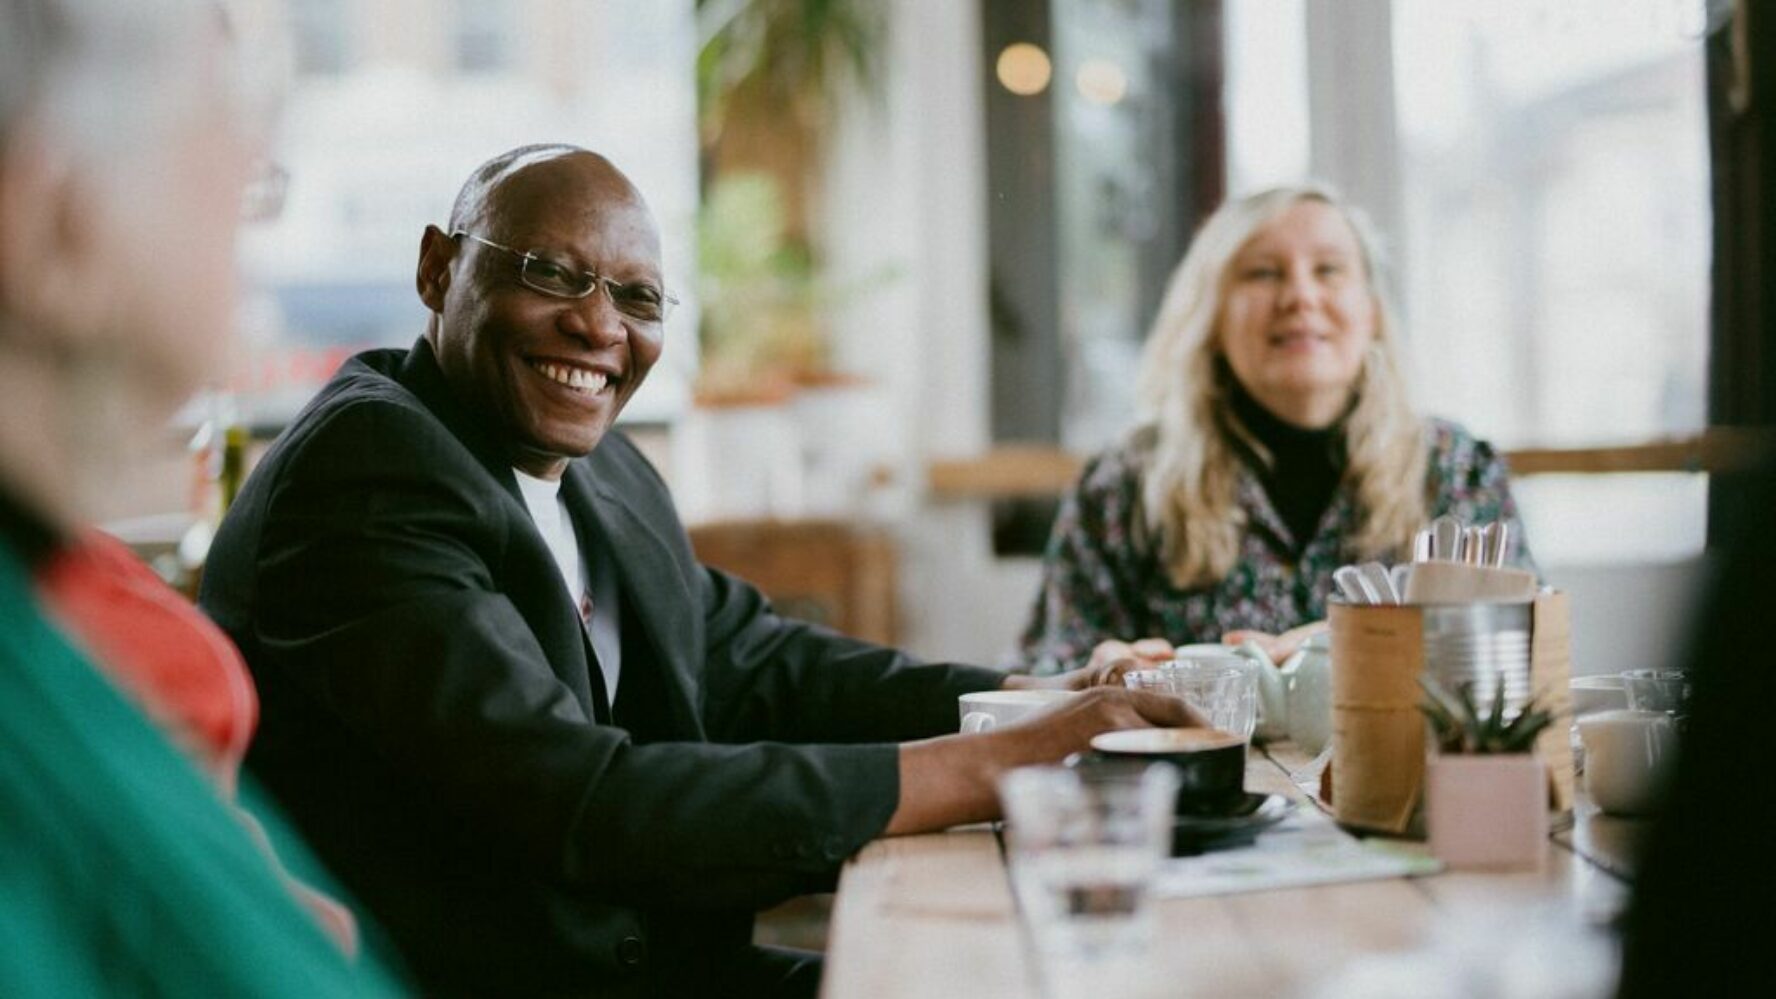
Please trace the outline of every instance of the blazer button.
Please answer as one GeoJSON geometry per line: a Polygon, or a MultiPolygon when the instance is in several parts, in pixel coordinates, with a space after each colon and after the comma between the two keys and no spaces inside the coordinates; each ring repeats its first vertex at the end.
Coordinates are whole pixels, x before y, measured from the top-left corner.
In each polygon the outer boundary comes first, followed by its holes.
{"type": "Polygon", "coordinates": [[[620,941],[616,949],[616,956],[621,965],[628,968],[635,968],[644,963],[646,956],[646,947],[643,940],[635,936],[627,936],[620,941]]]}

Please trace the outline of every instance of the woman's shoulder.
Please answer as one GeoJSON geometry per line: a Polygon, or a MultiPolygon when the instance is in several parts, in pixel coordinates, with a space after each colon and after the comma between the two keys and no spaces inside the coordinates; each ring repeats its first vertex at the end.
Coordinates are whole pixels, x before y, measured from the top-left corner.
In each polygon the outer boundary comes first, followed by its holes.
{"type": "Polygon", "coordinates": [[[1428,471],[1439,481],[1454,483],[1459,482],[1480,483],[1503,477],[1506,473],[1503,459],[1489,441],[1478,436],[1456,421],[1438,417],[1428,417],[1425,422],[1430,461],[1428,471]]]}
{"type": "Polygon", "coordinates": [[[1152,449],[1151,441],[1145,431],[1137,430],[1121,440],[1094,453],[1087,458],[1077,480],[1076,491],[1083,495],[1099,497],[1132,492],[1138,489],[1152,449]]]}
{"type": "Polygon", "coordinates": [[[1497,454],[1490,442],[1476,435],[1459,422],[1441,417],[1427,417],[1425,421],[1426,437],[1433,461],[1455,461],[1460,462],[1480,455],[1490,459],[1497,454]]]}

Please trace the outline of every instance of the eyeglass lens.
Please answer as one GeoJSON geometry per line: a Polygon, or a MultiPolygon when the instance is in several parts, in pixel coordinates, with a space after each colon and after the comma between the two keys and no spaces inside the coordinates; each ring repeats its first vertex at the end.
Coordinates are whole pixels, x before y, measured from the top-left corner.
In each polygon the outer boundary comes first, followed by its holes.
{"type": "Polygon", "coordinates": [[[623,283],[575,269],[548,259],[532,255],[522,264],[521,277],[525,284],[543,293],[561,297],[580,298],[593,293],[600,284],[615,307],[626,315],[646,321],[658,321],[664,317],[668,304],[661,290],[644,283],[623,283]]]}

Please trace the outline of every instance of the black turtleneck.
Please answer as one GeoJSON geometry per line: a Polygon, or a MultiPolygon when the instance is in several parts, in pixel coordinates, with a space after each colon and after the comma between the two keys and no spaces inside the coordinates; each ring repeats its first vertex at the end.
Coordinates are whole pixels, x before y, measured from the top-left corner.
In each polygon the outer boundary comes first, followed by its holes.
{"type": "Polygon", "coordinates": [[[1294,553],[1299,555],[1313,537],[1343,476],[1345,461],[1342,420],[1324,429],[1305,429],[1283,421],[1250,396],[1236,384],[1231,389],[1231,409],[1238,421],[1271,455],[1273,462],[1268,468],[1245,448],[1239,449],[1253,469],[1294,540],[1294,553]]]}

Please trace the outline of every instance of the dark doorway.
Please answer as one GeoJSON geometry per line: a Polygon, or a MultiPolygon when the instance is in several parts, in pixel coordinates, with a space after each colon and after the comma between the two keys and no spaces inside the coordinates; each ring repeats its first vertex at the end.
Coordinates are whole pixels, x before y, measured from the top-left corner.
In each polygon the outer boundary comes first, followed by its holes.
{"type": "MultiPolygon", "coordinates": [[[[1196,225],[1223,197],[1222,30],[1219,0],[984,0],[982,7],[992,328],[992,426],[994,441],[1052,444],[1083,452],[1104,447],[1133,425],[1132,387],[1139,348],[1169,276],[1196,225]]],[[[995,547],[1002,554],[1040,552],[1055,512],[1052,500],[997,503],[994,513],[995,547]]]]}

